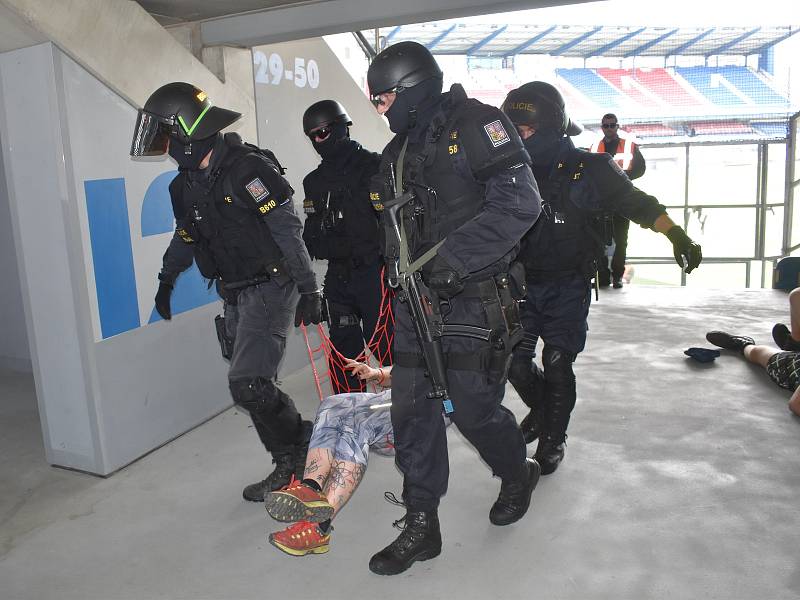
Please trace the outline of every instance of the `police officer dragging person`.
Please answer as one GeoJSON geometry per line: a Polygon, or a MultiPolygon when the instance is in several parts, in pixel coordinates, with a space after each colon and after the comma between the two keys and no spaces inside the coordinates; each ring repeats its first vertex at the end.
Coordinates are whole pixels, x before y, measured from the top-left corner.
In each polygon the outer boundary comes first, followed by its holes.
{"type": "MultiPolygon", "coordinates": [[[[601,125],[603,136],[593,142],[590,151],[597,153],[608,153],[631,180],[637,179],[643,175],[646,169],[646,163],[632,134],[620,131],[617,116],[611,112],[602,116],[601,125]]],[[[609,215],[613,231],[614,251],[612,258],[610,270],[604,248],[598,259],[598,282],[600,286],[607,286],[613,282],[614,289],[623,287],[622,278],[624,273],[628,235],[630,221],[618,214],[609,215]]]]}
{"type": "Polygon", "coordinates": [[[603,244],[602,219],[603,212],[614,211],[641,225],[666,235],[672,244],[676,262],[689,274],[702,260],[701,248],[688,237],[684,230],[673,222],[657,199],[636,188],[608,154],[595,154],[576,149],[569,137],[581,131],[567,116],[563,99],[558,90],[550,84],[536,80],[510,92],[501,107],[517,128],[532,159],[532,167],[541,195],[542,215],[523,240],[519,258],[525,265],[528,286],[527,297],[522,310],[525,338],[515,349],[509,379],[531,412],[520,423],[527,442],[540,438],[535,456],[545,475],[555,471],[564,455],[567,426],[576,401],[576,384],[572,364],[585,345],[588,313],[591,300],[591,279],[596,270],[596,259],[603,244]],[[533,361],[539,337],[544,343],[542,354],[543,374],[533,361]]]}
{"type": "MultiPolygon", "coordinates": [[[[293,318],[295,324],[321,322],[321,297],[301,235],[301,223],[293,208],[292,189],[282,175],[282,168],[272,153],[244,143],[236,133],[220,134],[221,130],[240,118],[240,113],[211,105],[206,93],[189,83],[174,82],[157,89],[139,112],[131,149],[131,156],[169,154],[177,163],[180,171],[169,187],[176,223],[176,235],[193,249],[194,259],[203,277],[222,281],[226,295],[234,295],[238,305],[238,318],[234,328],[235,338],[228,376],[233,402],[248,411],[260,438],[277,467],[265,480],[245,487],[243,494],[246,500],[263,501],[264,493],[285,486],[298,465],[302,470],[312,423],[302,420],[292,400],[275,385],[276,372],[293,318]]],[[[160,290],[161,311],[169,308],[169,294],[160,290]]],[[[161,284],[171,283],[161,276],[161,284]]]]}
{"type": "MultiPolygon", "coordinates": [[[[372,337],[379,317],[381,302],[381,258],[378,237],[379,213],[374,209],[369,196],[370,180],[379,168],[380,156],[365,149],[348,135],[352,122],[343,106],[334,100],[322,100],[311,105],[303,114],[303,130],[322,159],[318,167],[306,176],[303,183],[305,193],[304,208],[306,215],[303,238],[311,258],[326,259],[328,264],[324,285],[324,296],[327,308],[330,338],[337,351],[353,360],[361,354],[372,337]]],[[[364,383],[332,359],[330,366],[334,392],[363,391],[364,383]]],[[[382,347],[375,349],[378,356],[389,364],[388,337],[381,336],[382,347]]]]}
{"type": "Polygon", "coordinates": [[[520,239],[538,217],[540,201],[527,154],[511,122],[497,109],[468,98],[459,84],[442,94],[442,73],[430,52],[417,42],[400,42],[379,53],[368,69],[368,86],[379,113],[385,115],[395,136],[383,152],[375,199],[386,227],[386,256],[388,276],[401,284],[395,315],[392,424],[395,432],[396,462],[404,477],[405,528],[393,542],[372,557],[369,566],[374,573],[390,575],[403,572],[415,561],[433,558],[442,551],[438,514],[439,499],[447,490],[449,469],[443,409],[502,482],[498,498],[488,516],[494,525],[508,525],[525,515],[539,475],[539,464],[525,457],[525,443],[512,413],[501,405],[510,352],[521,331],[515,298],[521,298],[524,278],[512,264],[520,239]]]}

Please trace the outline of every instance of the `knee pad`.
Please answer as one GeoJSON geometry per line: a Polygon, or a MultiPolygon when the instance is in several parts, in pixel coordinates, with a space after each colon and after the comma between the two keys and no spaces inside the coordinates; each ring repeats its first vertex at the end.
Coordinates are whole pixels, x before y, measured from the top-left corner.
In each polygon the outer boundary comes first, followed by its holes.
{"type": "Polygon", "coordinates": [[[512,361],[508,377],[509,381],[517,392],[525,405],[532,409],[538,409],[542,402],[544,393],[545,376],[532,359],[515,357],[512,361]]]}
{"type": "Polygon", "coordinates": [[[544,370],[544,376],[548,382],[574,382],[575,378],[572,366],[577,354],[568,352],[560,348],[547,345],[545,345],[542,354],[542,359],[544,370]]]}
{"type": "Polygon", "coordinates": [[[261,377],[257,377],[249,380],[236,380],[229,383],[231,394],[235,403],[251,413],[255,413],[262,412],[266,410],[276,413],[280,411],[283,406],[281,399],[283,395],[271,380],[261,377]]]}

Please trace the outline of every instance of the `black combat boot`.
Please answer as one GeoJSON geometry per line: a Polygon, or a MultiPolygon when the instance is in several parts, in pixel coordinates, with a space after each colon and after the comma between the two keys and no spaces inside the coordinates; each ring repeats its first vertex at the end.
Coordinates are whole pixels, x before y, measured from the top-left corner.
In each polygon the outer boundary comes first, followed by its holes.
{"type": "Polygon", "coordinates": [[[785,351],[793,351],[795,352],[800,351],[800,341],[794,340],[788,327],[782,323],[777,323],[773,328],[772,333],[773,339],[779,348],[785,351]]]}
{"type": "Polygon", "coordinates": [[[566,444],[565,442],[566,434],[556,435],[545,433],[540,436],[535,456],[536,461],[541,465],[541,475],[548,475],[554,472],[564,457],[566,444]]]}
{"type": "Polygon", "coordinates": [[[572,364],[576,356],[559,348],[546,345],[543,351],[543,363],[545,367],[546,391],[547,403],[543,428],[535,456],[541,467],[541,475],[548,475],[554,472],[564,457],[566,434],[571,414],[576,402],[576,384],[572,364]]]}
{"type": "Polygon", "coordinates": [[[522,432],[526,444],[530,444],[540,436],[542,427],[541,423],[542,419],[539,411],[535,409],[531,409],[527,416],[522,419],[519,426],[522,432]]]}
{"type": "Polygon", "coordinates": [[[371,558],[369,565],[371,571],[380,575],[394,575],[405,571],[416,561],[422,561],[432,559],[441,553],[442,543],[437,510],[416,512],[408,510],[404,519],[404,529],[394,541],[371,558]]]}
{"type": "Polygon", "coordinates": [[[294,452],[284,453],[279,453],[273,452],[273,461],[275,465],[274,471],[268,475],[266,479],[246,486],[243,491],[243,498],[248,501],[255,502],[263,502],[265,498],[266,493],[277,490],[289,484],[291,477],[294,473],[296,468],[294,452]]]}
{"type": "Polygon", "coordinates": [[[517,521],[523,517],[529,508],[532,494],[539,480],[541,469],[536,460],[528,458],[525,463],[525,469],[521,477],[502,481],[499,497],[490,510],[489,518],[491,523],[499,526],[508,525],[517,521]]]}
{"type": "Polygon", "coordinates": [[[755,344],[754,339],[747,336],[738,336],[720,331],[711,331],[706,334],[707,341],[716,346],[743,354],[746,346],[755,344]]]}

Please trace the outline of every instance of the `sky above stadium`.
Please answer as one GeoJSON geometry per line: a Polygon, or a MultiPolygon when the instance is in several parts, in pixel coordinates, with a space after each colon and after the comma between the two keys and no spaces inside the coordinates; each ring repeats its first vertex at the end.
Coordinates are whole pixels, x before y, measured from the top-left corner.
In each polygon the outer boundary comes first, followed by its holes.
{"type": "Polygon", "coordinates": [[[709,26],[800,25],[800,11],[796,0],[761,0],[757,2],[740,0],[729,1],[715,0],[700,1],[696,0],[673,0],[655,3],[644,0],[608,0],[574,5],[497,14],[460,20],[465,21],[476,19],[483,23],[490,19],[494,23],[561,23],[575,25],[590,24],[609,25],[694,26],[709,26]]]}

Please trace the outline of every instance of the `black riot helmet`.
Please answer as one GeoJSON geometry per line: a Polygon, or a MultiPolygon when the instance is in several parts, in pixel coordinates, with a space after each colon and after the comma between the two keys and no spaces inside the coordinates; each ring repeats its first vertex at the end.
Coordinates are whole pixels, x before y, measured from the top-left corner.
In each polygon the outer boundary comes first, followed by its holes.
{"type": "Polygon", "coordinates": [[[566,113],[564,100],[557,88],[550,84],[540,81],[528,82],[515,90],[510,91],[502,105],[502,109],[515,125],[526,125],[538,130],[556,131],[561,137],[565,134],[571,136],[578,135],[582,131],[581,127],[571,121],[566,113]]]}
{"type": "Polygon", "coordinates": [[[367,79],[370,93],[373,98],[382,93],[404,90],[415,86],[429,79],[434,78],[442,79],[443,74],[430,51],[424,45],[411,41],[404,41],[390,46],[378,54],[373,60],[368,70],[367,79]]]}
{"type": "Polygon", "coordinates": [[[155,91],[147,100],[144,107],[139,110],[130,152],[131,156],[144,156],[165,154],[171,139],[184,146],[190,145],[195,141],[209,138],[240,118],[241,113],[218,107],[212,105],[205,92],[188,83],[174,82],[165,85],[155,91]]]}
{"type": "Polygon", "coordinates": [[[326,125],[338,123],[342,123],[348,126],[352,125],[352,121],[343,106],[338,102],[334,100],[322,100],[311,105],[305,112],[303,116],[303,129],[305,134],[308,135],[310,131],[326,125]]]}

